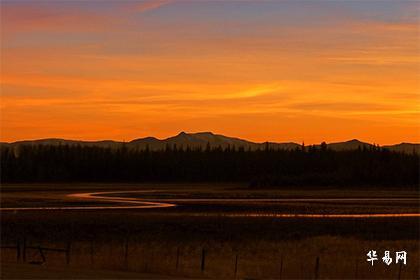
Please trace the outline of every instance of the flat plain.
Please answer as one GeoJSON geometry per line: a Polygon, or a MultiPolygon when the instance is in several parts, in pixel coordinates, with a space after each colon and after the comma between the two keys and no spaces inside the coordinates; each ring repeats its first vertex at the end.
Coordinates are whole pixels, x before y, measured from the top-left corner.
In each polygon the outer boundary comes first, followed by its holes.
{"type": "MultiPolygon", "coordinates": [[[[409,190],[370,188],[366,189],[308,188],[251,189],[241,185],[225,184],[216,185],[208,184],[41,184],[37,185],[2,185],[1,208],[32,208],[27,211],[18,210],[1,212],[2,267],[9,267],[13,264],[38,266],[44,274],[59,267],[72,271],[110,270],[139,278],[150,278],[150,274],[168,277],[244,279],[320,278],[342,278],[413,279],[419,277],[419,217],[373,217],[369,218],[343,217],[281,217],[276,214],[317,214],[321,215],[340,214],[419,214],[419,192],[414,189],[409,190]],[[68,196],[77,193],[87,193],[112,192],[104,195],[111,198],[171,203],[177,206],[145,209],[115,209],[106,207],[131,205],[125,201],[115,202],[98,199],[82,199],[68,196]],[[407,251],[407,265],[395,264],[395,251],[407,251]],[[367,260],[367,253],[371,250],[377,251],[378,257],[373,266],[367,260]],[[394,260],[389,266],[382,262],[384,251],[390,251],[394,260]],[[60,207],[90,207],[100,205],[106,209],[53,209],[60,207]],[[38,207],[51,207],[50,210],[33,210],[38,207]]],[[[5,269],[10,273],[6,277],[24,277],[24,269],[5,269]]],[[[98,278],[113,278],[111,273],[106,274],[98,272],[98,278]]],[[[84,278],[83,274],[69,273],[69,278],[84,278]]],[[[28,273],[35,278],[38,273],[28,273]]]]}

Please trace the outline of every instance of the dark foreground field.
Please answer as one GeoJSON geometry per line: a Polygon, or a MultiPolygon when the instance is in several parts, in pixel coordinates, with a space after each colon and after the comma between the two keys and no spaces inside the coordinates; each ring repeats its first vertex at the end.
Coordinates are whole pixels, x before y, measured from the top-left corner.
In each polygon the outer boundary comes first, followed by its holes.
{"type": "Polygon", "coordinates": [[[149,278],[153,275],[165,275],[171,277],[260,279],[265,278],[277,279],[298,278],[343,278],[412,279],[419,278],[419,247],[420,221],[418,217],[364,218],[290,218],[229,216],[225,214],[263,213],[419,213],[418,200],[404,200],[392,202],[374,201],[323,202],[253,203],[238,202],[239,198],[414,198],[418,198],[418,191],[339,190],[252,190],[229,186],[146,185],[142,186],[122,185],[13,185],[2,187],[2,207],[21,207],[51,205],[106,205],[111,203],[65,200],[65,194],[97,191],[160,190],[160,193],[134,194],[150,200],[194,198],[228,198],[228,202],[178,202],[176,207],[155,209],[95,210],[5,211],[1,212],[2,277],[37,277],[46,278],[48,271],[63,271],[61,276],[71,278],[90,278],[97,273],[97,278],[149,278]],[[395,251],[407,251],[407,265],[395,264],[395,251]],[[369,250],[376,250],[378,257],[373,266],[366,260],[369,250]],[[381,260],[385,250],[390,251],[393,262],[388,266],[381,260]],[[110,270],[125,274],[103,273],[110,270]]]}

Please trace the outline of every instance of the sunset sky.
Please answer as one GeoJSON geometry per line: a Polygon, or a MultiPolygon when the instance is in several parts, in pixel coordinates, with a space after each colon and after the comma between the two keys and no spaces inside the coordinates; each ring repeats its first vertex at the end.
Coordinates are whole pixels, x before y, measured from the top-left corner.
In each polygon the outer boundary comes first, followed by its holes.
{"type": "Polygon", "coordinates": [[[57,137],[69,139],[96,140],[100,139],[127,140],[147,136],[163,138],[183,132],[208,131],[255,141],[298,142],[312,143],[340,141],[356,138],[370,143],[389,144],[403,142],[420,142],[420,44],[419,27],[420,3],[415,1],[140,1],[7,1],[1,0],[1,141],[57,137]]]}

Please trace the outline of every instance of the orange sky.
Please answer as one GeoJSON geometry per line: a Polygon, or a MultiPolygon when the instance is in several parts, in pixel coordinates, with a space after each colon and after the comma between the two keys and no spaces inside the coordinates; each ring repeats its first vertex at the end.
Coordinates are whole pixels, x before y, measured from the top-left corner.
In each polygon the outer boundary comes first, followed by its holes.
{"type": "Polygon", "coordinates": [[[320,143],[346,140],[355,138],[372,143],[387,144],[403,142],[420,142],[420,78],[418,5],[414,2],[382,2],[358,3],[325,1],[311,2],[226,2],[162,1],[122,2],[68,2],[40,4],[36,1],[1,1],[1,141],[56,137],[60,138],[92,140],[101,139],[128,140],[145,136],[168,137],[183,131],[192,132],[207,131],[259,141],[320,143]]]}

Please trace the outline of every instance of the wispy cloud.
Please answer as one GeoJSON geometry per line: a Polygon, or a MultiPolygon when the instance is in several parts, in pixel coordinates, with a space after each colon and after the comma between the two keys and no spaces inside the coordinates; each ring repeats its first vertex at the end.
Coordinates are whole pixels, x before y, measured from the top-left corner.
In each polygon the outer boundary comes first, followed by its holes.
{"type": "Polygon", "coordinates": [[[313,142],[339,137],[358,137],[363,130],[374,142],[418,141],[418,103],[418,38],[419,28],[414,20],[398,20],[403,16],[391,9],[386,9],[386,16],[379,16],[389,3],[368,4],[371,10],[366,12],[362,3],[315,1],[305,3],[289,1],[181,1],[146,1],[103,1],[99,4],[86,1],[52,1],[0,1],[2,41],[1,105],[3,140],[54,136],[61,137],[98,138],[139,137],[139,128],[149,129],[143,135],[166,136],[179,130],[213,130],[257,140],[277,139],[313,142]],[[386,125],[393,125],[393,131],[388,130],[386,125]]]}
{"type": "Polygon", "coordinates": [[[102,11],[87,10],[77,6],[70,6],[62,5],[58,2],[50,4],[33,2],[26,3],[0,2],[1,8],[1,26],[2,32],[12,33],[21,32],[35,32],[39,31],[46,32],[76,32],[81,33],[86,32],[111,30],[125,22],[126,15],[132,13],[141,13],[157,9],[172,2],[174,0],[147,0],[147,1],[123,3],[117,3],[107,2],[101,3],[101,7],[102,11]]]}
{"type": "Polygon", "coordinates": [[[133,12],[137,12],[140,13],[156,9],[160,7],[168,4],[171,2],[173,2],[173,0],[148,0],[146,1],[142,1],[138,3],[134,3],[127,5],[128,6],[125,8],[130,8],[133,12]]]}

